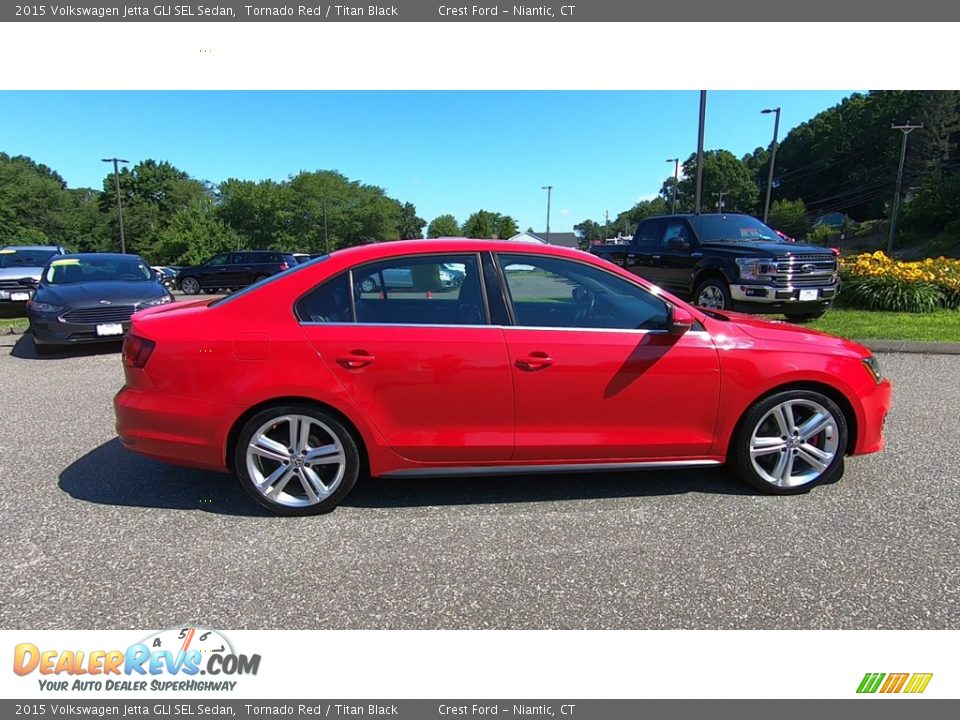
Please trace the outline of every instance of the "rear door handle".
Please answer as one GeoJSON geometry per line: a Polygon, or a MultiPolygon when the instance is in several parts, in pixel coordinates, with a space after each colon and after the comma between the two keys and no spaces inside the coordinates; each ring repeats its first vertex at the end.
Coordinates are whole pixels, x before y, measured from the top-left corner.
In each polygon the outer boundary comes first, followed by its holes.
{"type": "Polygon", "coordinates": [[[519,369],[527,371],[533,371],[543,369],[552,365],[554,361],[547,353],[541,352],[534,352],[517,359],[515,364],[519,369]]]}
{"type": "Polygon", "coordinates": [[[375,361],[375,356],[362,351],[355,351],[347,355],[337,357],[335,362],[348,369],[359,369],[367,366],[371,364],[375,361]]]}

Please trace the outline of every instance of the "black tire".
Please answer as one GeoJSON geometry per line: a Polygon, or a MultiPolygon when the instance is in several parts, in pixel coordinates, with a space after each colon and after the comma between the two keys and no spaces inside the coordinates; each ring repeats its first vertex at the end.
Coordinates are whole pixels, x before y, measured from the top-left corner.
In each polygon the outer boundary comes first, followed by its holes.
{"type": "Polygon", "coordinates": [[[181,291],[187,295],[195,295],[199,293],[202,288],[198,279],[188,275],[187,277],[181,278],[179,282],[181,291]]]}
{"type": "Polygon", "coordinates": [[[800,324],[809,322],[818,319],[824,315],[825,311],[818,311],[820,312],[789,314],[785,314],[786,319],[790,322],[800,324]]]}
{"type": "MultiPolygon", "coordinates": [[[[307,516],[330,512],[351,492],[356,483],[362,463],[356,441],[351,431],[338,418],[315,407],[305,404],[292,404],[268,408],[251,417],[241,429],[233,454],[233,466],[242,486],[252,499],[275,514],[287,516],[307,516]],[[251,475],[247,454],[248,448],[255,435],[276,420],[276,440],[283,439],[291,426],[282,418],[296,416],[308,418],[321,426],[312,425],[308,440],[316,450],[317,442],[327,446],[339,444],[344,462],[338,465],[318,463],[313,465],[315,477],[327,472],[323,479],[332,484],[336,482],[329,495],[317,501],[310,500],[304,479],[306,475],[304,468],[310,468],[311,464],[300,465],[276,494],[277,500],[266,496],[258,487],[256,479],[251,475]],[[342,473],[336,478],[342,464],[342,473]]],[[[271,459],[253,459],[253,463],[262,480],[264,475],[279,470],[282,463],[271,459]]]]}
{"type": "Polygon", "coordinates": [[[732,307],[732,301],[728,285],[722,279],[714,278],[708,278],[697,286],[693,299],[693,304],[704,307],[721,310],[730,310],[732,307]],[[708,302],[704,296],[705,292],[712,300],[707,304],[703,303],[708,302]]]}
{"type": "Polygon", "coordinates": [[[758,400],[744,414],[733,436],[727,457],[728,468],[738,477],[761,492],[780,495],[793,495],[807,492],[817,485],[838,481],[842,476],[848,437],[846,418],[835,402],[819,392],[804,390],[786,390],[758,400]],[[790,425],[801,428],[817,413],[823,411],[831,416],[823,430],[798,445],[801,436],[791,428],[779,437],[786,438],[783,449],[775,449],[770,445],[770,451],[757,458],[758,471],[751,454],[754,433],[758,432],[758,437],[774,441],[781,430],[775,416],[775,409],[789,402],[793,403],[790,425]],[[804,460],[807,444],[820,452],[827,452],[833,456],[822,470],[804,460]],[[793,479],[792,470],[798,468],[807,470],[793,479]],[[772,480],[781,477],[782,485],[772,480]]]}
{"type": "Polygon", "coordinates": [[[361,281],[359,285],[361,292],[367,293],[371,293],[376,291],[377,287],[377,283],[373,279],[369,278],[365,278],[365,279],[361,281]]]}
{"type": "Polygon", "coordinates": [[[217,292],[217,290],[212,288],[207,288],[202,291],[206,294],[213,294],[217,292]]]}

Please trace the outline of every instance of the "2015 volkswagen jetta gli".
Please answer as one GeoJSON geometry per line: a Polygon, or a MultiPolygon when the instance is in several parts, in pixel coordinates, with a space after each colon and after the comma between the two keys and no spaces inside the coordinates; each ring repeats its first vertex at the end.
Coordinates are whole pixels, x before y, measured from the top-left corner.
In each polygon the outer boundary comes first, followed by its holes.
{"type": "Polygon", "coordinates": [[[118,435],[128,449],[167,461],[235,474],[254,500],[279,514],[304,515],[332,510],[350,492],[363,468],[375,477],[410,475],[476,476],[542,471],[729,465],[735,474],[761,491],[790,495],[841,477],[845,455],[870,454],[883,448],[882,430],[892,391],[869,351],[854,343],[795,326],[694,308],[606,261],[575,250],[496,241],[432,240],[365,245],[318,258],[226,298],[177,303],[135,313],[123,352],[126,383],[114,400],[118,435]],[[463,280],[454,286],[441,280],[443,267],[462,268],[463,280]]]}

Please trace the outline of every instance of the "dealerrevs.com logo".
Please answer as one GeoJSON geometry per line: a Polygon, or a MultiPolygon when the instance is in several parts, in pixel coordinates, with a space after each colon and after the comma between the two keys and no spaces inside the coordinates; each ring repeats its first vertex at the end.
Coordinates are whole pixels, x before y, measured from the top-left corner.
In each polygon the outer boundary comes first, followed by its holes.
{"type": "Polygon", "coordinates": [[[234,677],[257,675],[262,656],[237,653],[228,639],[220,632],[196,626],[178,626],[148,636],[122,650],[107,650],[47,649],[28,642],[15,645],[13,671],[22,678],[37,673],[40,691],[233,691],[238,684],[234,677]]]}
{"type": "Polygon", "coordinates": [[[864,675],[857,689],[856,693],[867,694],[879,693],[884,694],[919,694],[924,692],[933,677],[932,673],[868,673],[864,675]]]}

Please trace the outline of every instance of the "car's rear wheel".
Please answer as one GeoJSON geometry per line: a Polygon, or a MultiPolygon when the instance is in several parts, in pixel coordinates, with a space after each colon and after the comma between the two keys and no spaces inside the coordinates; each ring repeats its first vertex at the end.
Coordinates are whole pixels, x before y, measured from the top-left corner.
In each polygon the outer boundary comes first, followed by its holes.
{"type": "Polygon", "coordinates": [[[183,292],[188,295],[194,295],[200,292],[201,288],[199,281],[195,278],[191,277],[185,277],[180,282],[180,287],[183,292]]]}
{"type": "Polygon", "coordinates": [[[267,409],[254,415],[241,430],[234,453],[234,466],[243,487],[254,500],[271,511],[283,515],[311,515],[327,512],[335,508],[354,488],[360,468],[360,459],[356,441],[341,421],[327,413],[307,405],[288,405],[267,409]]]}
{"type": "Polygon", "coordinates": [[[732,305],[730,293],[729,289],[724,281],[716,278],[710,278],[698,285],[694,295],[694,304],[704,308],[720,310],[730,309],[732,305]]]}
{"type": "Polygon", "coordinates": [[[806,492],[818,484],[838,480],[842,475],[848,432],[845,416],[833,400],[819,392],[790,389],[759,400],[745,414],[734,435],[727,461],[736,475],[758,490],[768,493],[786,495],[806,492]]]}

